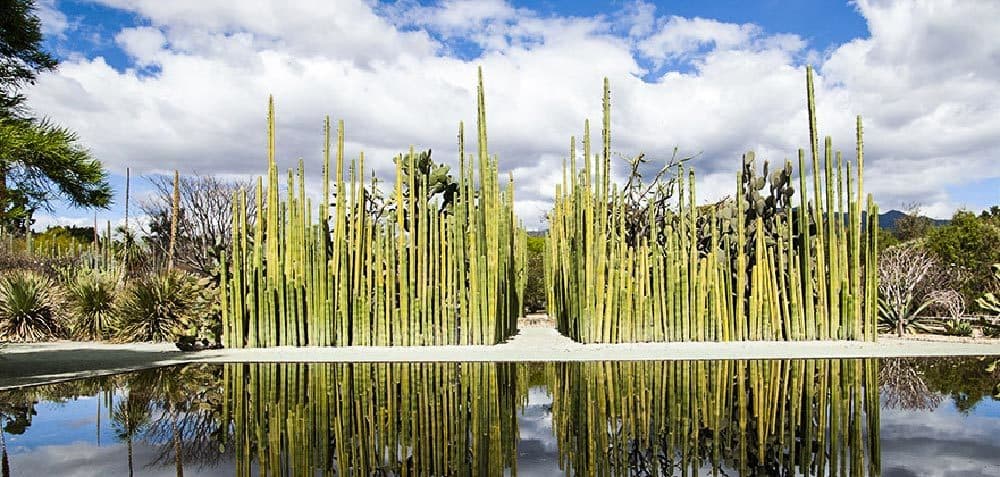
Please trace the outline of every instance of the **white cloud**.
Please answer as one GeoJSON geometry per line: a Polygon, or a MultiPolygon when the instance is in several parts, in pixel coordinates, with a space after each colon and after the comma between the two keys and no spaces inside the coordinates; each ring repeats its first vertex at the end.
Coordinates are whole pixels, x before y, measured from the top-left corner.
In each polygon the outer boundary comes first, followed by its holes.
{"type": "Polygon", "coordinates": [[[56,0],[40,0],[35,4],[36,8],[35,13],[41,22],[42,33],[45,35],[62,36],[69,26],[69,21],[66,15],[59,10],[56,4],[56,0]]]}
{"type": "Polygon", "coordinates": [[[559,178],[570,135],[580,137],[584,119],[589,117],[598,142],[602,76],[611,78],[615,151],[630,155],[643,151],[651,158],[667,158],[675,145],[684,153],[702,153],[691,163],[700,173],[699,194],[706,201],[731,193],[740,155],[748,148],[779,164],[807,143],[802,57],[818,58],[821,75],[817,80],[820,127],[853,160],[854,114],[866,116],[866,186],[887,209],[918,199],[933,213],[947,216],[956,201],[944,190],[974,179],[1000,176],[994,161],[1000,154],[1000,96],[1000,38],[991,33],[1000,8],[995,2],[858,2],[858,8],[870,25],[871,37],[855,40],[819,56],[797,35],[708,19],[661,16],[647,3],[629,4],[621,14],[590,17],[546,16],[499,1],[443,2],[426,8],[408,2],[389,9],[362,2],[193,1],[101,0],[147,18],[149,26],[121,30],[116,42],[142,65],[156,64],[158,72],[116,71],[100,58],[70,58],[56,73],[44,75],[31,93],[31,106],[79,132],[86,144],[115,172],[130,166],[138,174],[173,170],[242,175],[264,172],[264,110],[268,93],[277,97],[279,156],[284,166],[303,156],[314,178],[319,173],[322,119],[327,114],[346,121],[349,158],[364,150],[369,165],[391,179],[391,155],[412,146],[432,148],[437,159],[454,163],[456,126],[461,119],[474,131],[476,65],[485,68],[491,151],[500,154],[502,169],[515,172],[519,212],[527,225],[538,224],[559,178]],[[646,83],[642,65],[678,62],[688,63],[686,71],[668,71],[646,83]],[[453,39],[463,39],[483,49],[472,61],[459,58],[453,39]]]}

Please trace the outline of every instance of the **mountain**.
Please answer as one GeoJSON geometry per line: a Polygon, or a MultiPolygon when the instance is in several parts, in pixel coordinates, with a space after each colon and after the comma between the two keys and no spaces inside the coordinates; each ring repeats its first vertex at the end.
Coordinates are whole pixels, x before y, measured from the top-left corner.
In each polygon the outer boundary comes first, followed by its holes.
{"type": "MultiPolygon", "coordinates": [[[[894,231],[896,222],[900,218],[907,216],[907,213],[897,210],[891,210],[879,215],[879,226],[884,229],[894,231]]],[[[951,221],[947,219],[938,219],[928,218],[933,224],[935,226],[947,225],[951,221]]]]}

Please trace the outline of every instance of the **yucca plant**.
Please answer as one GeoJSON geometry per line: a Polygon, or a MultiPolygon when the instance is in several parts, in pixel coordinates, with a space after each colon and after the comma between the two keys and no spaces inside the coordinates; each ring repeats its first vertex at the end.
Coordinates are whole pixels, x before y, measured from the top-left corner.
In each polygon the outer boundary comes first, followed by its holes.
{"type": "Polygon", "coordinates": [[[17,270],[0,275],[0,341],[29,342],[48,340],[61,336],[66,318],[64,292],[53,280],[36,272],[23,270],[17,270]]]}
{"type": "Polygon", "coordinates": [[[204,321],[212,316],[215,297],[208,279],[201,279],[187,272],[176,270],[168,270],[157,274],[143,277],[130,284],[116,310],[115,338],[119,341],[172,341],[181,336],[187,336],[197,331],[204,321]]]}
{"type": "Polygon", "coordinates": [[[67,295],[71,320],[70,331],[73,338],[78,339],[101,340],[109,337],[117,290],[120,283],[118,275],[112,272],[89,269],[79,272],[75,278],[67,287],[67,295]]]}

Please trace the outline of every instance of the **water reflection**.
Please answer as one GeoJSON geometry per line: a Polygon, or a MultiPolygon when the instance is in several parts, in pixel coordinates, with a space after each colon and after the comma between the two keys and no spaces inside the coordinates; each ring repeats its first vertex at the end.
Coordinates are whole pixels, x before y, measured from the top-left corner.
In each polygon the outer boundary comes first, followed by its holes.
{"type": "Polygon", "coordinates": [[[1000,373],[992,359],[831,360],[518,364],[488,363],[434,364],[257,364],[191,365],[51,385],[0,393],[0,427],[3,440],[3,475],[184,475],[550,475],[557,473],[588,475],[945,475],[951,472],[1000,476],[1000,402],[993,399],[1000,373]]]}

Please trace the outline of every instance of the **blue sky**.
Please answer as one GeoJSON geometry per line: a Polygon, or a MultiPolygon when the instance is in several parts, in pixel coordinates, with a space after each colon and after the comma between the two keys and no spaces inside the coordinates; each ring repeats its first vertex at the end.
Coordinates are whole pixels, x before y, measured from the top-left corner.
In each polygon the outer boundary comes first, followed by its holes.
{"type": "MultiPolygon", "coordinates": [[[[694,155],[703,201],[727,195],[740,153],[750,150],[778,162],[805,146],[803,67],[816,65],[821,130],[852,158],[854,114],[866,117],[866,184],[885,210],[918,201],[931,216],[947,217],[958,207],[977,209],[1000,202],[1000,168],[993,164],[1000,151],[1000,101],[994,93],[1000,86],[1000,42],[993,33],[1000,6],[991,1],[714,1],[419,1],[373,3],[360,0],[239,3],[216,0],[161,2],[154,0],[38,0],[48,45],[63,60],[59,71],[44,75],[28,95],[32,108],[79,132],[81,139],[109,168],[116,191],[123,191],[125,166],[132,168],[134,197],[139,201],[150,188],[140,176],[178,170],[243,178],[262,173],[262,111],[268,93],[278,99],[279,155],[286,165],[302,156],[316,181],[320,122],[326,113],[347,122],[349,155],[364,150],[381,176],[391,175],[391,155],[414,144],[453,157],[456,122],[473,120],[474,70],[482,65],[486,74],[492,150],[518,181],[519,213],[530,228],[536,228],[550,203],[568,136],[579,135],[583,119],[598,117],[601,77],[612,79],[616,152],[662,156],[677,147],[694,155]]],[[[53,214],[41,214],[37,225],[92,222],[92,212],[58,206],[53,214]]],[[[123,199],[99,214],[100,220],[121,220],[123,199]]]]}

